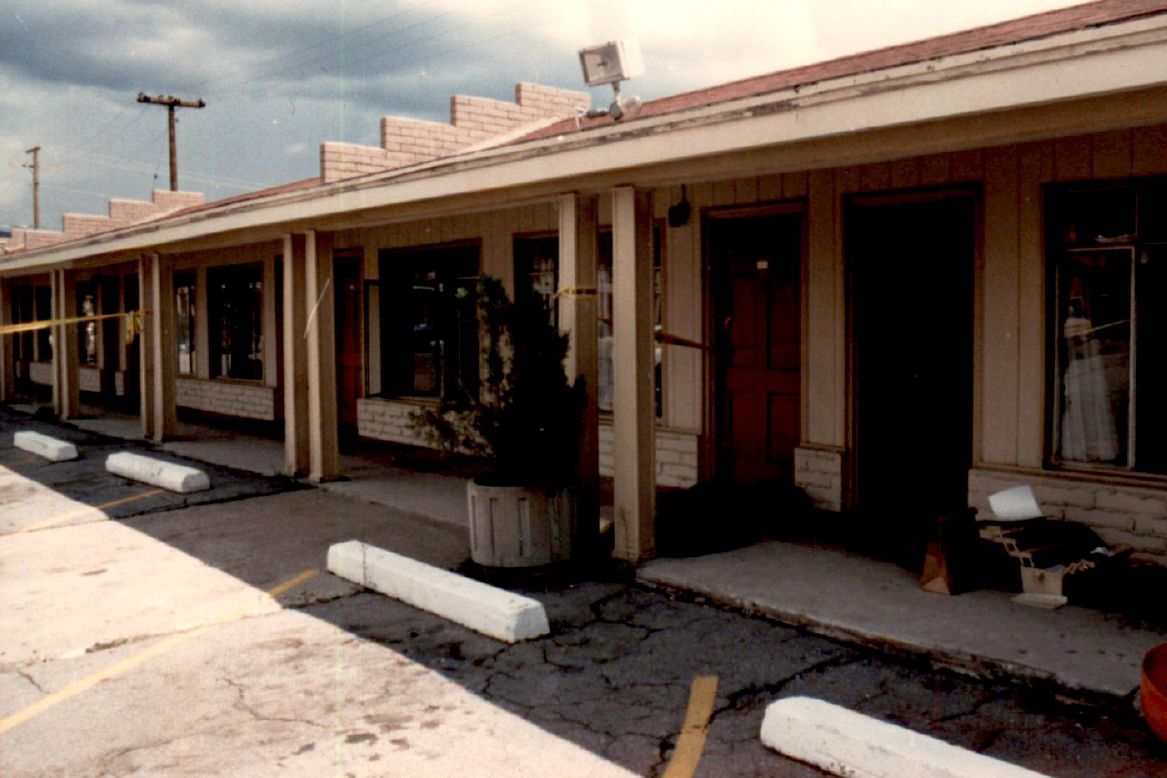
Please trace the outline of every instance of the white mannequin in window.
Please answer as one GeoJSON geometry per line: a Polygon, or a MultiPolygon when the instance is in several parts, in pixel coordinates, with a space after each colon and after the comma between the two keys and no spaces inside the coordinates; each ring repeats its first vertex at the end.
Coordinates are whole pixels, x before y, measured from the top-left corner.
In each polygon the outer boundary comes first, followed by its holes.
{"type": "Polygon", "coordinates": [[[1105,362],[1101,354],[1092,322],[1087,315],[1081,297],[1071,299],[1063,325],[1063,335],[1066,345],[1068,359],[1063,377],[1064,388],[1061,427],[1060,455],[1063,460],[1078,462],[1111,462],[1119,458],[1120,451],[1105,362]]]}

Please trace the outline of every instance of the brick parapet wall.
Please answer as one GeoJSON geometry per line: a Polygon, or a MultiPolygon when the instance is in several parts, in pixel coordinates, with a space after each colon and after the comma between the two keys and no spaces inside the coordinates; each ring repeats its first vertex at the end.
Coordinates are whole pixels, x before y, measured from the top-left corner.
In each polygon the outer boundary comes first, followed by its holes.
{"type": "Polygon", "coordinates": [[[450,97],[450,121],[446,123],[396,116],[384,116],[381,121],[381,148],[329,142],[321,145],[321,176],[326,182],[398,168],[446,156],[541,120],[574,116],[578,107],[590,108],[590,94],[523,82],[515,85],[515,102],[463,95],[450,97]]]}
{"type": "Polygon", "coordinates": [[[804,490],[816,508],[837,512],[842,510],[843,498],[843,457],[841,452],[821,449],[796,448],[794,458],[795,473],[794,478],[795,485],[804,490]]]}
{"type": "Polygon", "coordinates": [[[988,495],[1018,485],[1031,485],[1039,505],[1048,516],[1086,524],[1108,544],[1129,546],[1134,549],[1136,557],[1167,566],[1167,488],[1134,486],[1035,474],[973,469],[969,475],[969,505],[976,508],[983,518],[993,515],[988,503],[988,495]]]}
{"type": "Polygon", "coordinates": [[[227,416],[268,421],[275,419],[275,390],[268,386],[222,380],[206,380],[190,378],[176,378],[176,406],[227,416]]]}

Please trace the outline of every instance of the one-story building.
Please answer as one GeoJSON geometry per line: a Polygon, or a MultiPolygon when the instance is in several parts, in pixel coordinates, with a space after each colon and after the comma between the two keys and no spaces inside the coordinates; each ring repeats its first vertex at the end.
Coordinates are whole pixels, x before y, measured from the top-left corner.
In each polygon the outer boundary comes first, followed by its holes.
{"type": "Polygon", "coordinates": [[[228,200],[153,208],[134,220],[91,223],[92,234],[14,234],[0,265],[3,324],[53,320],[51,328],[6,335],[0,367],[2,400],[43,391],[63,419],[79,414],[82,400],[134,408],[149,439],[172,435],[178,408],[267,422],[284,436],[287,472],[319,480],[341,476],[338,451],[346,436],[420,444],[409,414],[477,384],[477,341],[463,293],[483,273],[557,298],[559,325],[573,335],[569,370],[586,378],[591,391],[581,475],[614,477],[615,556],[636,563],[654,555],[654,488],[705,482],[794,482],[824,511],[851,511],[908,541],[909,517],[984,505],[989,492],[1027,482],[1052,514],[1092,525],[1107,542],[1131,545],[1141,557],[1167,564],[1167,322],[1156,306],[1167,286],[1167,1],[1102,1],[647,102],[635,118],[588,118],[588,94],[520,83],[514,103],[455,96],[449,124],[386,117],[379,148],[323,143],[319,178],[228,200]]]}

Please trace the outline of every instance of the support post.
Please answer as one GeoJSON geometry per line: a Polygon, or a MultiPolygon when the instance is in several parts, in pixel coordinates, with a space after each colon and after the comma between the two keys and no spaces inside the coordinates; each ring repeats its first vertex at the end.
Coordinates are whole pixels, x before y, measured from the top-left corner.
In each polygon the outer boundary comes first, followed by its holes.
{"type": "Polygon", "coordinates": [[[305,286],[307,358],[309,479],[316,482],[335,478],[339,469],[339,453],[336,418],[336,409],[333,313],[333,292],[331,282],[331,247],[327,244],[318,246],[316,231],[310,231],[305,234],[305,286]]]}
{"type": "Polygon", "coordinates": [[[635,564],[652,557],[655,552],[655,423],[654,390],[653,274],[651,248],[651,196],[649,191],[623,185],[612,190],[613,240],[613,395],[615,556],[635,564]]]}
{"type": "MultiPolygon", "coordinates": [[[[59,418],[64,420],[79,416],[80,408],[78,348],[77,344],[79,328],[84,325],[70,325],[58,324],[53,329],[54,393],[55,409],[59,418]]],[[[70,273],[64,269],[52,271],[56,280],[54,296],[54,316],[60,321],[77,315],[75,282],[70,273]]]]}
{"type": "Polygon", "coordinates": [[[154,253],[150,259],[151,269],[151,299],[150,306],[155,325],[152,329],[151,343],[153,376],[152,385],[153,419],[152,440],[160,442],[174,435],[177,424],[175,402],[175,381],[174,304],[173,275],[169,268],[164,268],[162,256],[154,253]]]}
{"type": "Polygon", "coordinates": [[[306,313],[304,288],[305,236],[288,234],[284,236],[282,264],[283,285],[282,320],[283,344],[283,388],[285,460],[285,475],[292,476],[307,474],[309,468],[307,424],[307,364],[304,333],[306,313]]]}
{"type": "Polygon", "coordinates": [[[137,339],[139,374],[139,400],[142,439],[152,439],[154,427],[154,366],[153,331],[156,326],[156,312],[151,309],[151,304],[153,263],[143,256],[138,262],[139,308],[141,315],[141,331],[137,339]]]}
{"type": "Polygon", "coordinates": [[[559,287],[564,293],[558,298],[560,327],[570,338],[565,367],[569,380],[584,379],[587,395],[580,445],[578,472],[579,521],[572,553],[581,560],[593,556],[598,546],[599,498],[598,393],[596,263],[597,197],[572,194],[561,195],[558,200],[559,234],[559,287]]]}
{"type": "MultiPolygon", "coordinates": [[[[0,336],[0,402],[7,402],[12,400],[14,395],[14,367],[15,339],[17,335],[0,336]]],[[[13,310],[14,301],[11,281],[0,279],[0,325],[12,324],[14,319],[13,310]]]]}

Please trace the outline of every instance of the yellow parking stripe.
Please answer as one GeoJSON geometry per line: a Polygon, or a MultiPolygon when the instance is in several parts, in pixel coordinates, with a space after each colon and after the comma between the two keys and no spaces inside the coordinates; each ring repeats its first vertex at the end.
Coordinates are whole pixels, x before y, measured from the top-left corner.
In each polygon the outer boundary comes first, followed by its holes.
{"type": "Polygon", "coordinates": [[[37,531],[64,523],[74,518],[85,515],[94,511],[102,511],[120,505],[154,496],[163,493],[164,489],[153,489],[147,491],[115,500],[95,506],[88,506],[58,515],[19,529],[14,534],[37,531]]]}
{"type": "MultiPolygon", "coordinates": [[[[187,632],[171,636],[138,653],[124,659],[104,669],[72,683],[18,712],[0,720],[0,735],[33,718],[58,704],[82,693],[102,682],[123,674],[145,662],[217,627],[241,618],[254,607],[254,603],[249,603],[217,618],[208,624],[187,632]]],[[[273,598],[293,587],[308,580],[317,574],[318,570],[307,570],[267,591],[267,595],[273,598]]]]}
{"type": "Polygon", "coordinates": [[[718,685],[718,678],[714,676],[698,676],[692,681],[689,701],[684,721],[673,755],[662,778],[690,778],[694,773],[704,749],[718,685]]]}

